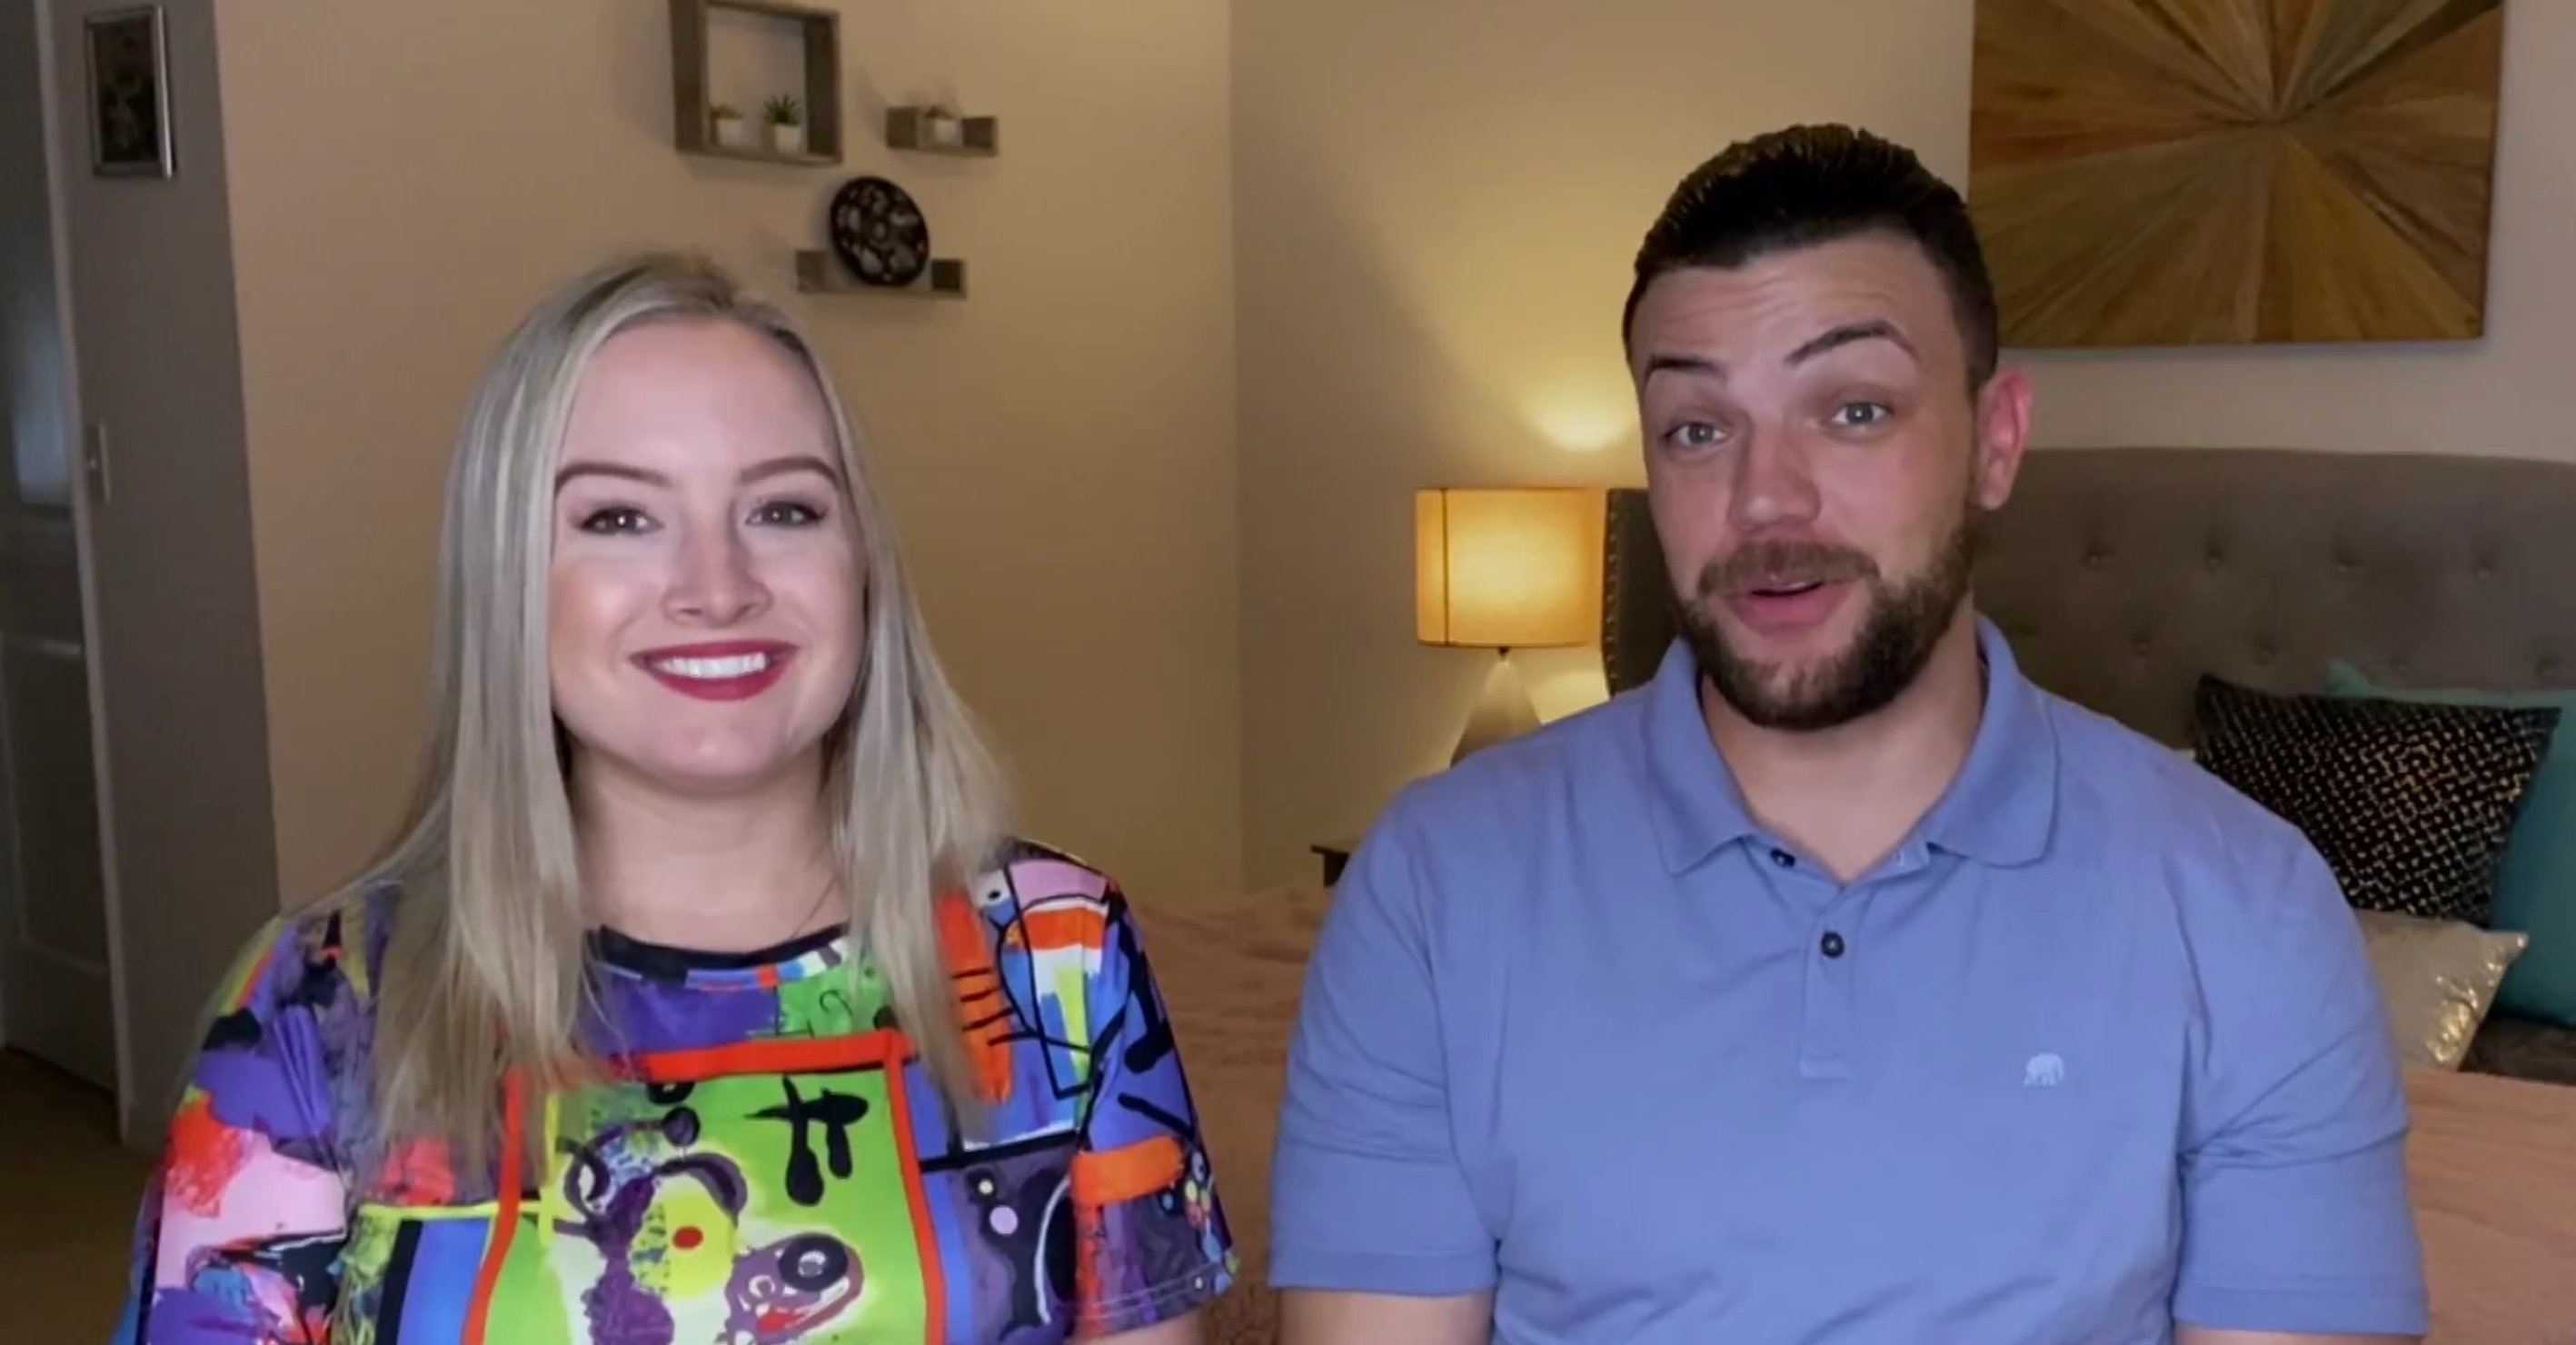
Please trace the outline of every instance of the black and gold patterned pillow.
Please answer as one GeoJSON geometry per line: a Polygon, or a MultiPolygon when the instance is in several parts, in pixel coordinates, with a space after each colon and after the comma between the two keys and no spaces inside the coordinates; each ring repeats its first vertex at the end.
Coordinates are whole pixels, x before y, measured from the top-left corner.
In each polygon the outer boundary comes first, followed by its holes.
{"type": "Polygon", "coordinates": [[[2203,675],[2195,694],[2199,760],[2206,769],[2300,829],[2328,862],[2353,907],[2483,924],[2489,914],[2496,866],[2524,795],[2559,718],[2555,707],[2493,707],[2266,693],[2203,675]]]}

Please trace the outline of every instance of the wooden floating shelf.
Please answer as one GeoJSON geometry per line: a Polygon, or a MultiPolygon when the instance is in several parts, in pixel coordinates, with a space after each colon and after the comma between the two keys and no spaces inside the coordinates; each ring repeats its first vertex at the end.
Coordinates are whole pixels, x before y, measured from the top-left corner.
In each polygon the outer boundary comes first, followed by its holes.
{"type": "Polygon", "coordinates": [[[990,116],[961,117],[956,119],[960,130],[960,143],[951,144],[932,141],[928,131],[928,109],[919,107],[898,107],[887,110],[886,142],[892,149],[970,157],[991,157],[998,154],[998,118],[990,116]]]}
{"type": "Polygon", "coordinates": [[[796,287],[800,292],[880,295],[894,297],[963,298],[966,294],[966,263],[959,259],[934,259],[923,276],[908,286],[872,285],[853,278],[834,255],[818,250],[799,250],[795,256],[796,287]]]}
{"type": "Polygon", "coordinates": [[[675,145],[685,153],[744,161],[811,167],[837,165],[843,160],[839,23],[839,12],[783,0],[668,0],[672,50],[672,103],[675,145]],[[709,11],[722,10],[787,23],[798,33],[804,59],[802,100],[809,145],[805,154],[784,154],[765,147],[727,147],[716,140],[712,127],[709,11]]]}
{"type": "Polygon", "coordinates": [[[705,0],[710,6],[735,10],[746,13],[797,21],[837,20],[837,10],[786,0],[705,0]]]}
{"type": "Polygon", "coordinates": [[[760,146],[731,146],[711,143],[701,148],[689,149],[683,152],[703,157],[808,167],[829,167],[841,162],[838,158],[809,152],[801,153],[779,151],[760,146]]]}

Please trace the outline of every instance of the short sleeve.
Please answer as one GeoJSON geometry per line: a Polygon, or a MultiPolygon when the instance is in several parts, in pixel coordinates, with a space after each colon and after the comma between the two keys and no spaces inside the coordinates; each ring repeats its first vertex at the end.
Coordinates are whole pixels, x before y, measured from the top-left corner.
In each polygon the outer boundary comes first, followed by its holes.
{"type": "Polygon", "coordinates": [[[2421,1335],[2427,1328],[2427,1298],[2403,1150],[2409,1124],[2401,1076],[2360,929],[2326,863],[2302,840],[2271,868],[2265,890],[2242,894],[2253,924],[2202,939],[2205,1039],[2198,1049],[2182,1164],[2184,1235],[2174,1306],[2176,1320],[2203,1328],[2305,1334],[2421,1335]]]}
{"type": "Polygon", "coordinates": [[[114,1340],[119,1345],[262,1345],[274,1341],[326,1341],[337,1296],[339,1254],[346,1237],[345,1185],[337,1159],[312,978],[336,976],[335,961],[310,957],[303,932],[279,921],[254,942],[227,976],[211,1005],[209,1030],[194,1059],[137,1220],[126,1300],[114,1340]]]}
{"type": "Polygon", "coordinates": [[[1084,1005],[1097,1028],[1091,1037],[1091,1076],[1072,1177],[1077,1242],[1075,1276],[1077,1328],[1082,1335],[1104,1335],[1140,1329],[1202,1307],[1230,1287],[1236,1260],[1172,1025],[1127,903],[1114,886],[1107,893],[1100,959],[1085,988],[1084,1005]]]}
{"type": "Polygon", "coordinates": [[[1419,876],[1397,821],[1387,820],[1367,839],[1344,870],[1310,960],[1291,1046],[1271,1183],[1270,1281],[1276,1288],[1453,1297],[1491,1289],[1496,1279],[1496,1242],[1477,1209],[1455,1153],[1440,1013],[1419,876]]]}

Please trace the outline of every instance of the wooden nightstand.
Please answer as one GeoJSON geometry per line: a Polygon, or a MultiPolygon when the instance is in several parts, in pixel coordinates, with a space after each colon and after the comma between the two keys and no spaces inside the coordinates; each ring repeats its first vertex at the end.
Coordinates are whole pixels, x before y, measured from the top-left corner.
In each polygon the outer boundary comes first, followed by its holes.
{"type": "Polygon", "coordinates": [[[1319,843],[1309,848],[1322,859],[1323,882],[1327,887],[1334,886],[1359,843],[1356,838],[1319,843]]]}

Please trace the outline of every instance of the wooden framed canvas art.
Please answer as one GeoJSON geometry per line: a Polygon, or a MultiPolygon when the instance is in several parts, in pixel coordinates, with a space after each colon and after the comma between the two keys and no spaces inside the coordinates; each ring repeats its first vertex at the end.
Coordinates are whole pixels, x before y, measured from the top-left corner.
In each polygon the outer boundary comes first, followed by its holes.
{"type": "Polygon", "coordinates": [[[2504,0],[1977,0],[1969,201],[1994,274],[2005,344],[2024,348],[2461,340],[2483,334],[2504,0]]]}

